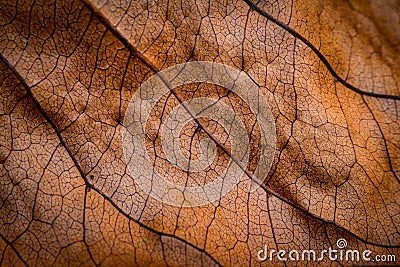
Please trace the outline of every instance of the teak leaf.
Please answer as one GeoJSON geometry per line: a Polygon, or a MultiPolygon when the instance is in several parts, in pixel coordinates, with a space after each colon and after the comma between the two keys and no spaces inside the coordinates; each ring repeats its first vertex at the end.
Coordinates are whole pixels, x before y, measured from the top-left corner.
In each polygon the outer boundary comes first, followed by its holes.
{"type": "MultiPolygon", "coordinates": [[[[125,1],[112,0],[6,1],[0,4],[0,238],[0,264],[6,266],[94,265],[115,266],[257,266],[269,263],[275,266],[322,266],[358,264],[347,260],[282,261],[275,255],[266,262],[258,259],[258,252],[267,246],[269,250],[322,250],[336,247],[341,237],[347,241],[346,249],[370,250],[373,255],[396,255],[396,260],[387,264],[400,264],[400,89],[400,3],[395,0],[364,3],[357,1],[221,1],[171,0],[125,1]],[[167,181],[180,186],[189,185],[203,186],[218,178],[232,163],[234,147],[229,130],[214,119],[195,117],[182,127],[176,142],[189,164],[187,170],[173,164],[166,152],[162,137],[169,114],[195,99],[208,98],[233,110],[248,135],[248,160],[237,184],[217,201],[194,207],[168,205],[146,193],[129,170],[123,143],[124,120],[131,98],[149,78],[177,64],[196,61],[217,62],[241,71],[259,87],[251,93],[264,98],[271,109],[276,129],[276,148],[271,168],[259,188],[249,192],[249,182],[258,174],[257,167],[264,150],[262,146],[263,129],[257,118],[262,112],[253,112],[251,105],[237,94],[217,84],[195,82],[172,88],[155,103],[142,127],[146,133],[146,150],[153,169],[159,171],[167,181]],[[195,172],[190,164],[203,157],[210,165],[195,172]],[[213,157],[204,157],[204,151],[213,151],[213,157]]],[[[134,169],[144,167],[138,162],[133,162],[134,169]]],[[[373,264],[361,259],[359,264],[373,264]]]]}

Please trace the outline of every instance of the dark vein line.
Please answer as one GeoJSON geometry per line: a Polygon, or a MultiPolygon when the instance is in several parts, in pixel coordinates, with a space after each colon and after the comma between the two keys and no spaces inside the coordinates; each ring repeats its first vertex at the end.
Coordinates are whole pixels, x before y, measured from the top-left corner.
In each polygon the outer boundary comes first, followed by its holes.
{"type": "Polygon", "coordinates": [[[272,236],[277,249],[278,251],[278,243],[276,237],[275,229],[274,227],[274,223],[272,219],[271,213],[270,202],[268,195],[267,194],[266,199],[267,211],[268,217],[271,227],[272,236]]]}
{"type": "MultiPolygon", "coordinates": [[[[274,196],[279,199],[286,204],[292,207],[305,214],[305,215],[318,220],[322,221],[322,222],[333,226],[338,228],[362,242],[366,244],[367,244],[379,247],[388,248],[400,248],[400,245],[385,245],[372,242],[365,239],[352,232],[352,231],[346,228],[334,221],[326,219],[315,214],[314,214],[290,200],[273,191],[268,187],[264,184],[260,184],[260,188],[261,187],[268,193],[274,196]]],[[[258,182],[257,178],[254,181],[258,182]]]]}
{"type": "Polygon", "coordinates": [[[376,93],[364,91],[354,86],[346,81],[338,75],[323,54],[309,41],[292,28],[286,24],[280,21],[264,11],[249,0],[242,0],[253,10],[254,10],[274,23],[288,32],[296,38],[297,38],[307,45],[318,57],[322,61],[329,71],[334,78],[338,79],[336,80],[351,90],[362,95],[365,95],[378,98],[400,100],[400,96],[395,95],[391,95],[376,93]]]}
{"type": "Polygon", "coordinates": [[[174,236],[173,234],[165,233],[152,228],[141,222],[132,217],[123,210],[108,196],[99,189],[96,187],[92,186],[92,189],[102,196],[105,199],[115,208],[128,219],[136,223],[145,229],[158,235],[163,238],[163,236],[178,240],[187,245],[202,253],[203,253],[207,256],[219,266],[222,266],[219,262],[204,249],[200,248],[186,240],[178,236],[174,236]]]}
{"type": "Polygon", "coordinates": [[[128,219],[136,223],[145,229],[156,234],[160,236],[167,236],[176,239],[189,246],[205,254],[219,266],[222,265],[214,258],[204,249],[200,248],[186,240],[177,236],[170,234],[161,232],[146,225],[132,217],[118,206],[113,200],[99,189],[90,183],[83,170],[72,152],[69,147],[65,142],[59,130],[53,121],[46,112],[35,97],[30,88],[27,84],[23,78],[19,73],[8,61],[3,54],[0,54],[0,58],[4,63],[12,72],[21,84],[25,89],[35,105],[37,107],[41,114],[50,125],[53,129],[57,136],[61,144],[66,150],[80,174],[85,183],[87,187],[94,190],[110,203],[115,208],[128,219]]]}
{"type": "MultiPolygon", "coordinates": [[[[22,257],[16,249],[11,242],[9,242],[0,232],[0,238],[3,239],[3,240],[7,245],[4,250],[5,252],[7,248],[8,245],[11,249],[12,249],[17,256],[25,266],[29,266],[28,264],[22,257]]],[[[3,256],[2,259],[3,261],[3,256]]]]}
{"type": "MultiPolygon", "coordinates": [[[[234,158],[230,154],[223,144],[216,140],[215,138],[191,112],[184,104],[183,101],[172,87],[169,82],[164,79],[162,75],[158,74],[159,70],[151,61],[148,57],[143,54],[126,39],[100,11],[85,0],[81,0],[84,4],[95,16],[98,20],[104,24],[109,31],[128,48],[133,55],[137,57],[153,71],[170,90],[170,91],[182,105],[188,113],[192,116],[194,120],[202,129],[216,144],[219,147],[243,170],[250,179],[254,181],[265,190],[265,192],[274,196],[290,206],[313,218],[321,221],[324,223],[332,225],[342,230],[357,239],[366,244],[372,245],[385,248],[400,248],[400,245],[387,245],[379,244],[368,241],[335,222],[321,217],[312,213],[303,207],[300,206],[292,201],[277,193],[267,186],[261,183],[245,168],[234,158]]],[[[112,200],[98,189],[94,188],[97,192],[107,199],[120,211],[125,214],[112,200]]],[[[377,94],[370,93],[362,91],[352,86],[356,90],[355,91],[365,95],[376,96],[377,94]]],[[[311,44],[289,27],[292,32],[288,31],[292,34],[295,33],[299,39],[303,41],[303,39],[311,46],[311,44]]],[[[392,98],[400,100],[400,96],[391,96],[381,95],[385,98],[392,98]]],[[[177,236],[166,234],[162,235],[174,237],[180,240],[184,240],[187,244],[187,241],[177,236]]],[[[336,75],[337,80],[342,81],[347,84],[346,82],[336,75]]],[[[320,52],[314,48],[320,55],[324,58],[320,52]]],[[[284,26],[288,27],[280,22],[275,20],[284,26]]],[[[210,255],[204,250],[202,250],[208,255],[210,255]]],[[[330,66],[326,59],[325,62],[330,66]]],[[[331,67],[330,67],[333,73],[335,73],[331,67]]],[[[215,260],[218,265],[219,263],[215,260]]]]}
{"type": "Polygon", "coordinates": [[[389,149],[387,139],[378,120],[376,118],[375,114],[371,108],[367,101],[363,96],[362,98],[364,103],[368,109],[372,116],[374,121],[375,121],[384,142],[385,148],[385,152],[387,157],[390,170],[393,174],[397,181],[400,183],[400,180],[395,171],[393,167],[393,166],[390,153],[389,154],[389,149]]]}
{"type": "MultiPolygon", "coordinates": [[[[24,88],[26,90],[27,94],[31,99],[42,115],[45,119],[55,131],[55,132],[59,139],[62,146],[66,149],[68,153],[71,157],[75,165],[79,165],[77,161],[72,152],[65,142],[62,136],[57,127],[53,121],[48,115],[41,105],[40,104],[32,92],[30,87],[27,84],[24,79],[14,67],[10,63],[4,56],[3,54],[0,54],[0,58],[4,63],[12,72],[24,88]]],[[[79,166],[78,170],[80,174],[83,178],[86,184],[90,184],[89,183],[82,169],[79,166]]]]}
{"type": "Polygon", "coordinates": [[[83,242],[85,246],[91,260],[94,264],[95,266],[99,266],[99,265],[95,260],[91,251],[90,247],[87,242],[86,239],[86,220],[87,202],[87,198],[88,192],[87,188],[90,188],[86,186],[84,194],[83,213],[82,225],[83,229],[83,242]]]}
{"type": "Polygon", "coordinates": [[[137,48],[130,43],[113,25],[105,16],[103,16],[101,12],[90,3],[86,0],[80,0],[85,6],[87,8],[91,11],[92,15],[93,13],[97,19],[129,50],[133,55],[134,56],[138,58],[148,66],[152,71],[157,72],[159,71],[155,65],[145,56],[140,52],[137,49],[137,48]]]}

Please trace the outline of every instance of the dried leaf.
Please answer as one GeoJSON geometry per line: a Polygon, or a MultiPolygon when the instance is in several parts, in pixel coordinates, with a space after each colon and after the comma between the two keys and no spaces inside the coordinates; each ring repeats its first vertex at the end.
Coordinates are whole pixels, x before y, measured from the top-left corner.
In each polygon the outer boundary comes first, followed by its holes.
{"type": "MultiPolygon", "coordinates": [[[[91,1],[87,0],[45,1],[23,1],[0,3],[0,82],[0,162],[0,263],[5,266],[90,265],[179,266],[218,265],[229,266],[262,265],[256,254],[267,245],[269,249],[287,250],[327,249],[336,245],[336,239],[345,238],[349,249],[371,250],[373,255],[397,255],[397,261],[389,264],[399,264],[400,232],[400,127],[399,110],[400,54],[399,1],[376,1],[370,4],[353,1],[298,1],[252,2],[248,0],[230,1],[91,1]],[[260,159],[262,130],[249,104],[236,94],[218,85],[195,83],[174,88],[154,106],[145,127],[148,135],[146,147],[154,167],[161,171],[167,180],[176,184],[206,184],[220,175],[231,160],[232,143],[226,131],[216,121],[205,118],[193,120],[183,128],[179,141],[181,153],[193,161],[201,157],[202,141],[210,137],[215,143],[215,157],[208,168],[196,173],[178,169],[168,161],[162,146],[161,128],[169,113],[183,102],[202,97],[213,98],[233,109],[243,123],[249,137],[249,159],[243,179],[221,199],[198,207],[179,207],[160,202],[144,192],[129,171],[123,149],[122,135],[126,111],[133,96],[146,81],[158,72],[188,61],[207,61],[219,63],[241,70],[260,88],[257,94],[264,97],[271,109],[276,125],[276,150],[272,166],[261,187],[249,193],[248,185],[260,159]]],[[[321,262],[307,262],[311,266],[352,265],[350,261],[331,261],[327,257],[321,262]]],[[[273,265],[304,265],[305,262],[281,262],[275,256],[273,265]]]]}

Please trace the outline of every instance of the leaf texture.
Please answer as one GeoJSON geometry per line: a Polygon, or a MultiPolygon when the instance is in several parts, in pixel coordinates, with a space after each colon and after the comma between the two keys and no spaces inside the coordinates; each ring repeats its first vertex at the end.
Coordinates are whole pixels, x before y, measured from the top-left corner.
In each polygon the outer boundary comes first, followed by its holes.
{"type": "MultiPolygon", "coordinates": [[[[0,69],[1,176],[0,205],[0,240],[1,264],[7,266],[87,265],[168,266],[227,266],[264,265],[257,258],[257,252],[267,244],[270,249],[298,250],[333,247],[337,239],[346,238],[349,248],[371,251],[375,254],[395,254],[400,260],[400,181],[399,56],[399,4],[395,1],[362,5],[356,1],[311,3],[299,1],[252,2],[248,1],[81,1],[60,1],[1,2],[0,69]],[[126,110],[133,95],[144,82],[159,71],[187,61],[208,61],[222,63],[245,72],[258,86],[271,108],[276,124],[277,146],[272,167],[262,186],[250,194],[247,189],[249,177],[245,177],[225,196],[216,202],[193,208],[176,207],[164,204],[148,196],[135,182],[129,172],[123,152],[121,131],[126,110]]],[[[155,167],[163,171],[169,181],[179,184],[211,181],[226,167],[230,158],[231,144],[225,131],[211,120],[202,119],[187,126],[180,137],[183,153],[190,158],[198,157],[201,140],[211,136],[217,144],[217,155],[209,168],[196,174],[187,173],[170,166],[161,146],[160,128],[168,113],[185,101],[204,96],[216,99],[232,107],[244,123],[250,137],[250,158],[246,173],[254,173],[259,157],[260,128],[248,105],[237,96],[218,86],[207,84],[192,84],[175,88],[154,107],[149,120],[147,148],[155,167]]],[[[352,263],[325,260],[308,265],[334,266],[352,263]]],[[[275,259],[274,265],[301,265],[305,262],[282,262],[275,259]]]]}

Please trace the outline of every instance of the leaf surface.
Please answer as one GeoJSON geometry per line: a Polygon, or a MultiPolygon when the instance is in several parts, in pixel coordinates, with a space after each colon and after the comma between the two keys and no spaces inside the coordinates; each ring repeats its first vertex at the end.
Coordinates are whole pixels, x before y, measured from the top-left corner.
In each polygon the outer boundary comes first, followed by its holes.
{"type": "MultiPolygon", "coordinates": [[[[398,21],[400,13],[392,11],[387,19],[375,6],[360,6],[353,2],[317,4],[310,8],[301,2],[270,4],[235,1],[208,2],[204,1],[135,1],[123,3],[116,1],[67,1],[1,3],[0,69],[1,166],[0,245],[3,265],[108,265],[261,265],[256,253],[267,244],[270,249],[298,250],[333,247],[337,239],[346,238],[349,248],[371,250],[375,254],[394,254],[400,257],[400,216],[399,177],[400,173],[399,66],[399,29],[386,30],[391,21],[398,21]],[[277,147],[272,167],[262,187],[251,193],[246,190],[250,177],[244,177],[238,185],[219,201],[199,207],[185,208],[166,205],[148,196],[137,184],[129,172],[123,152],[121,134],[125,112],[133,95],[144,82],[158,71],[186,61],[209,61],[221,63],[244,71],[259,87],[271,108],[276,123],[277,147]]],[[[206,183],[218,176],[229,163],[231,146],[225,131],[211,120],[194,121],[184,129],[180,138],[182,153],[191,158],[199,157],[201,140],[211,136],[218,144],[216,157],[208,169],[193,175],[170,166],[163,153],[159,131],[168,113],[183,102],[203,96],[216,99],[232,107],[245,125],[251,140],[248,173],[254,173],[259,157],[259,127],[247,104],[223,88],[213,85],[190,84],[176,88],[155,106],[148,121],[149,140],[146,144],[155,168],[163,170],[167,178],[174,183],[206,183]]],[[[324,265],[335,265],[325,258],[324,265]]],[[[284,265],[275,258],[275,265],[284,265]]]]}

